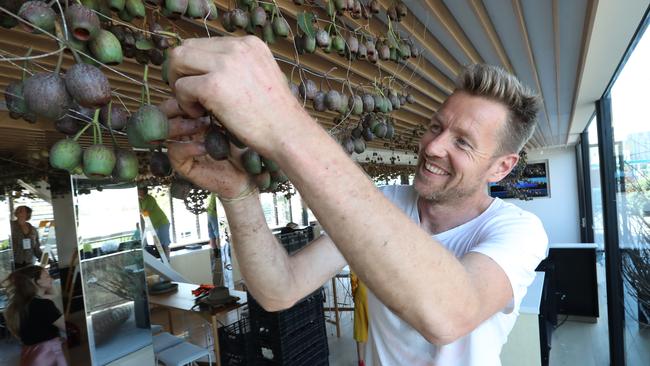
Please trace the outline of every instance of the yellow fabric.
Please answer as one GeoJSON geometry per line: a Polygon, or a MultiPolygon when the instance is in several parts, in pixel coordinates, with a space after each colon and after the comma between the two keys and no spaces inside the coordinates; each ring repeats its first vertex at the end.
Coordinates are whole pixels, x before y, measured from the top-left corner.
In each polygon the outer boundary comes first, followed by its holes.
{"type": "Polygon", "coordinates": [[[353,336],[356,341],[362,343],[367,341],[368,335],[368,318],[369,320],[367,304],[367,291],[365,286],[354,273],[350,272],[350,278],[353,298],[355,307],[354,308],[354,323],[353,336]]]}

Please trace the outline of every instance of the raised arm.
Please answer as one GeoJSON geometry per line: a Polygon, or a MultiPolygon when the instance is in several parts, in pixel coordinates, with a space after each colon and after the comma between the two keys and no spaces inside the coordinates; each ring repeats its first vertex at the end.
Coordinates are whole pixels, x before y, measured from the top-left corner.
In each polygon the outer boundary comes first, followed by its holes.
{"type": "Polygon", "coordinates": [[[258,195],[254,195],[238,203],[224,203],[233,239],[235,253],[247,286],[258,302],[269,311],[275,311],[287,308],[322,285],[345,266],[345,260],[328,236],[322,236],[312,242],[306,247],[290,256],[272,234],[266,223],[258,195]]]}
{"type": "Polygon", "coordinates": [[[288,256],[286,251],[277,241],[266,224],[258,194],[253,194],[242,200],[227,201],[246,191],[251,183],[239,167],[238,160],[242,150],[232,147],[230,160],[216,161],[207,156],[201,140],[206,123],[203,119],[191,120],[183,118],[175,100],[169,100],[160,107],[171,117],[171,135],[188,141],[169,144],[169,157],[176,171],[196,184],[215,193],[226,200],[222,200],[226,213],[233,241],[233,248],[247,286],[257,301],[266,309],[272,311],[287,308],[320,286],[333,276],[345,265],[345,261],[338,250],[327,236],[322,236],[292,256],[288,256]]]}

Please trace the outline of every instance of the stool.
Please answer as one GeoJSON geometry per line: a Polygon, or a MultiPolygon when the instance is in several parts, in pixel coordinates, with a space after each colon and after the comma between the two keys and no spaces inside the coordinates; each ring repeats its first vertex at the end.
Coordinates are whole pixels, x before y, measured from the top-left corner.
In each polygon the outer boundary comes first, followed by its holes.
{"type": "Polygon", "coordinates": [[[189,364],[206,356],[208,357],[209,364],[212,364],[211,353],[206,349],[187,342],[183,342],[161,352],[157,356],[157,360],[168,366],[180,366],[189,364]]]}
{"type": "Polygon", "coordinates": [[[153,340],[154,354],[156,355],[161,352],[172,347],[177,345],[183,342],[183,339],[172,335],[166,332],[164,332],[157,335],[153,336],[153,340]]]}
{"type": "Polygon", "coordinates": [[[160,325],[155,324],[151,324],[151,330],[154,335],[162,332],[163,331],[163,327],[160,325]]]}

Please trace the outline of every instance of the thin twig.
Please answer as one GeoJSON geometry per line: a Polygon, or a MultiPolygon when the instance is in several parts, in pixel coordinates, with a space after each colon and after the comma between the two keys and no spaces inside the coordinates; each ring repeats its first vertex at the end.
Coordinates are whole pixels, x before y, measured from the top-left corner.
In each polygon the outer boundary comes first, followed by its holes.
{"type": "MultiPolygon", "coordinates": [[[[60,52],[64,51],[66,47],[64,46],[57,50],[43,54],[33,56],[29,56],[17,57],[8,58],[0,54],[1,59],[0,61],[5,61],[9,62],[16,61],[28,61],[36,59],[45,58],[51,56],[56,55],[60,52]]],[[[18,65],[13,65],[16,66],[18,65]]]]}

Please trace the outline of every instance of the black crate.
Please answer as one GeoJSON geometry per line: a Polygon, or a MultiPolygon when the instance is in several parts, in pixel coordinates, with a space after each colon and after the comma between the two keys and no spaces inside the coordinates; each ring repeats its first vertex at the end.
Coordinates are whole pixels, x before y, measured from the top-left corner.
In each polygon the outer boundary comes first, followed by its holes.
{"type": "Polygon", "coordinates": [[[255,352],[261,365],[286,365],[290,366],[313,365],[327,365],[328,348],[323,309],[323,289],[319,289],[289,309],[278,312],[266,312],[249,293],[248,298],[248,303],[253,341],[256,348],[255,352]]]}
{"type": "Polygon", "coordinates": [[[279,365],[286,366],[327,365],[329,352],[325,327],[324,322],[308,326],[295,333],[291,336],[283,339],[259,337],[256,341],[259,360],[258,364],[272,366],[279,365]]]}
{"type": "Polygon", "coordinates": [[[322,289],[319,289],[289,309],[277,312],[267,312],[261,307],[249,293],[248,298],[249,313],[253,326],[253,330],[254,334],[263,336],[270,335],[280,337],[291,334],[309,324],[313,322],[324,322],[323,299],[322,289]]]}
{"type": "Polygon", "coordinates": [[[307,228],[287,233],[279,233],[275,235],[278,240],[283,246],[290,255],[302,248],[310,242],[313,237],[313,230],[309,227],[307,228]]]}
{"type": "Polygon", "coordinates": [[[256,358],[256,347],[253,341],[251,330],[251,322],[247,317],[242,319],[227,326],[224,326],[218,329],[221,360],[222,365],[229,366],[233,366],[254,365],[256,358]]]}

